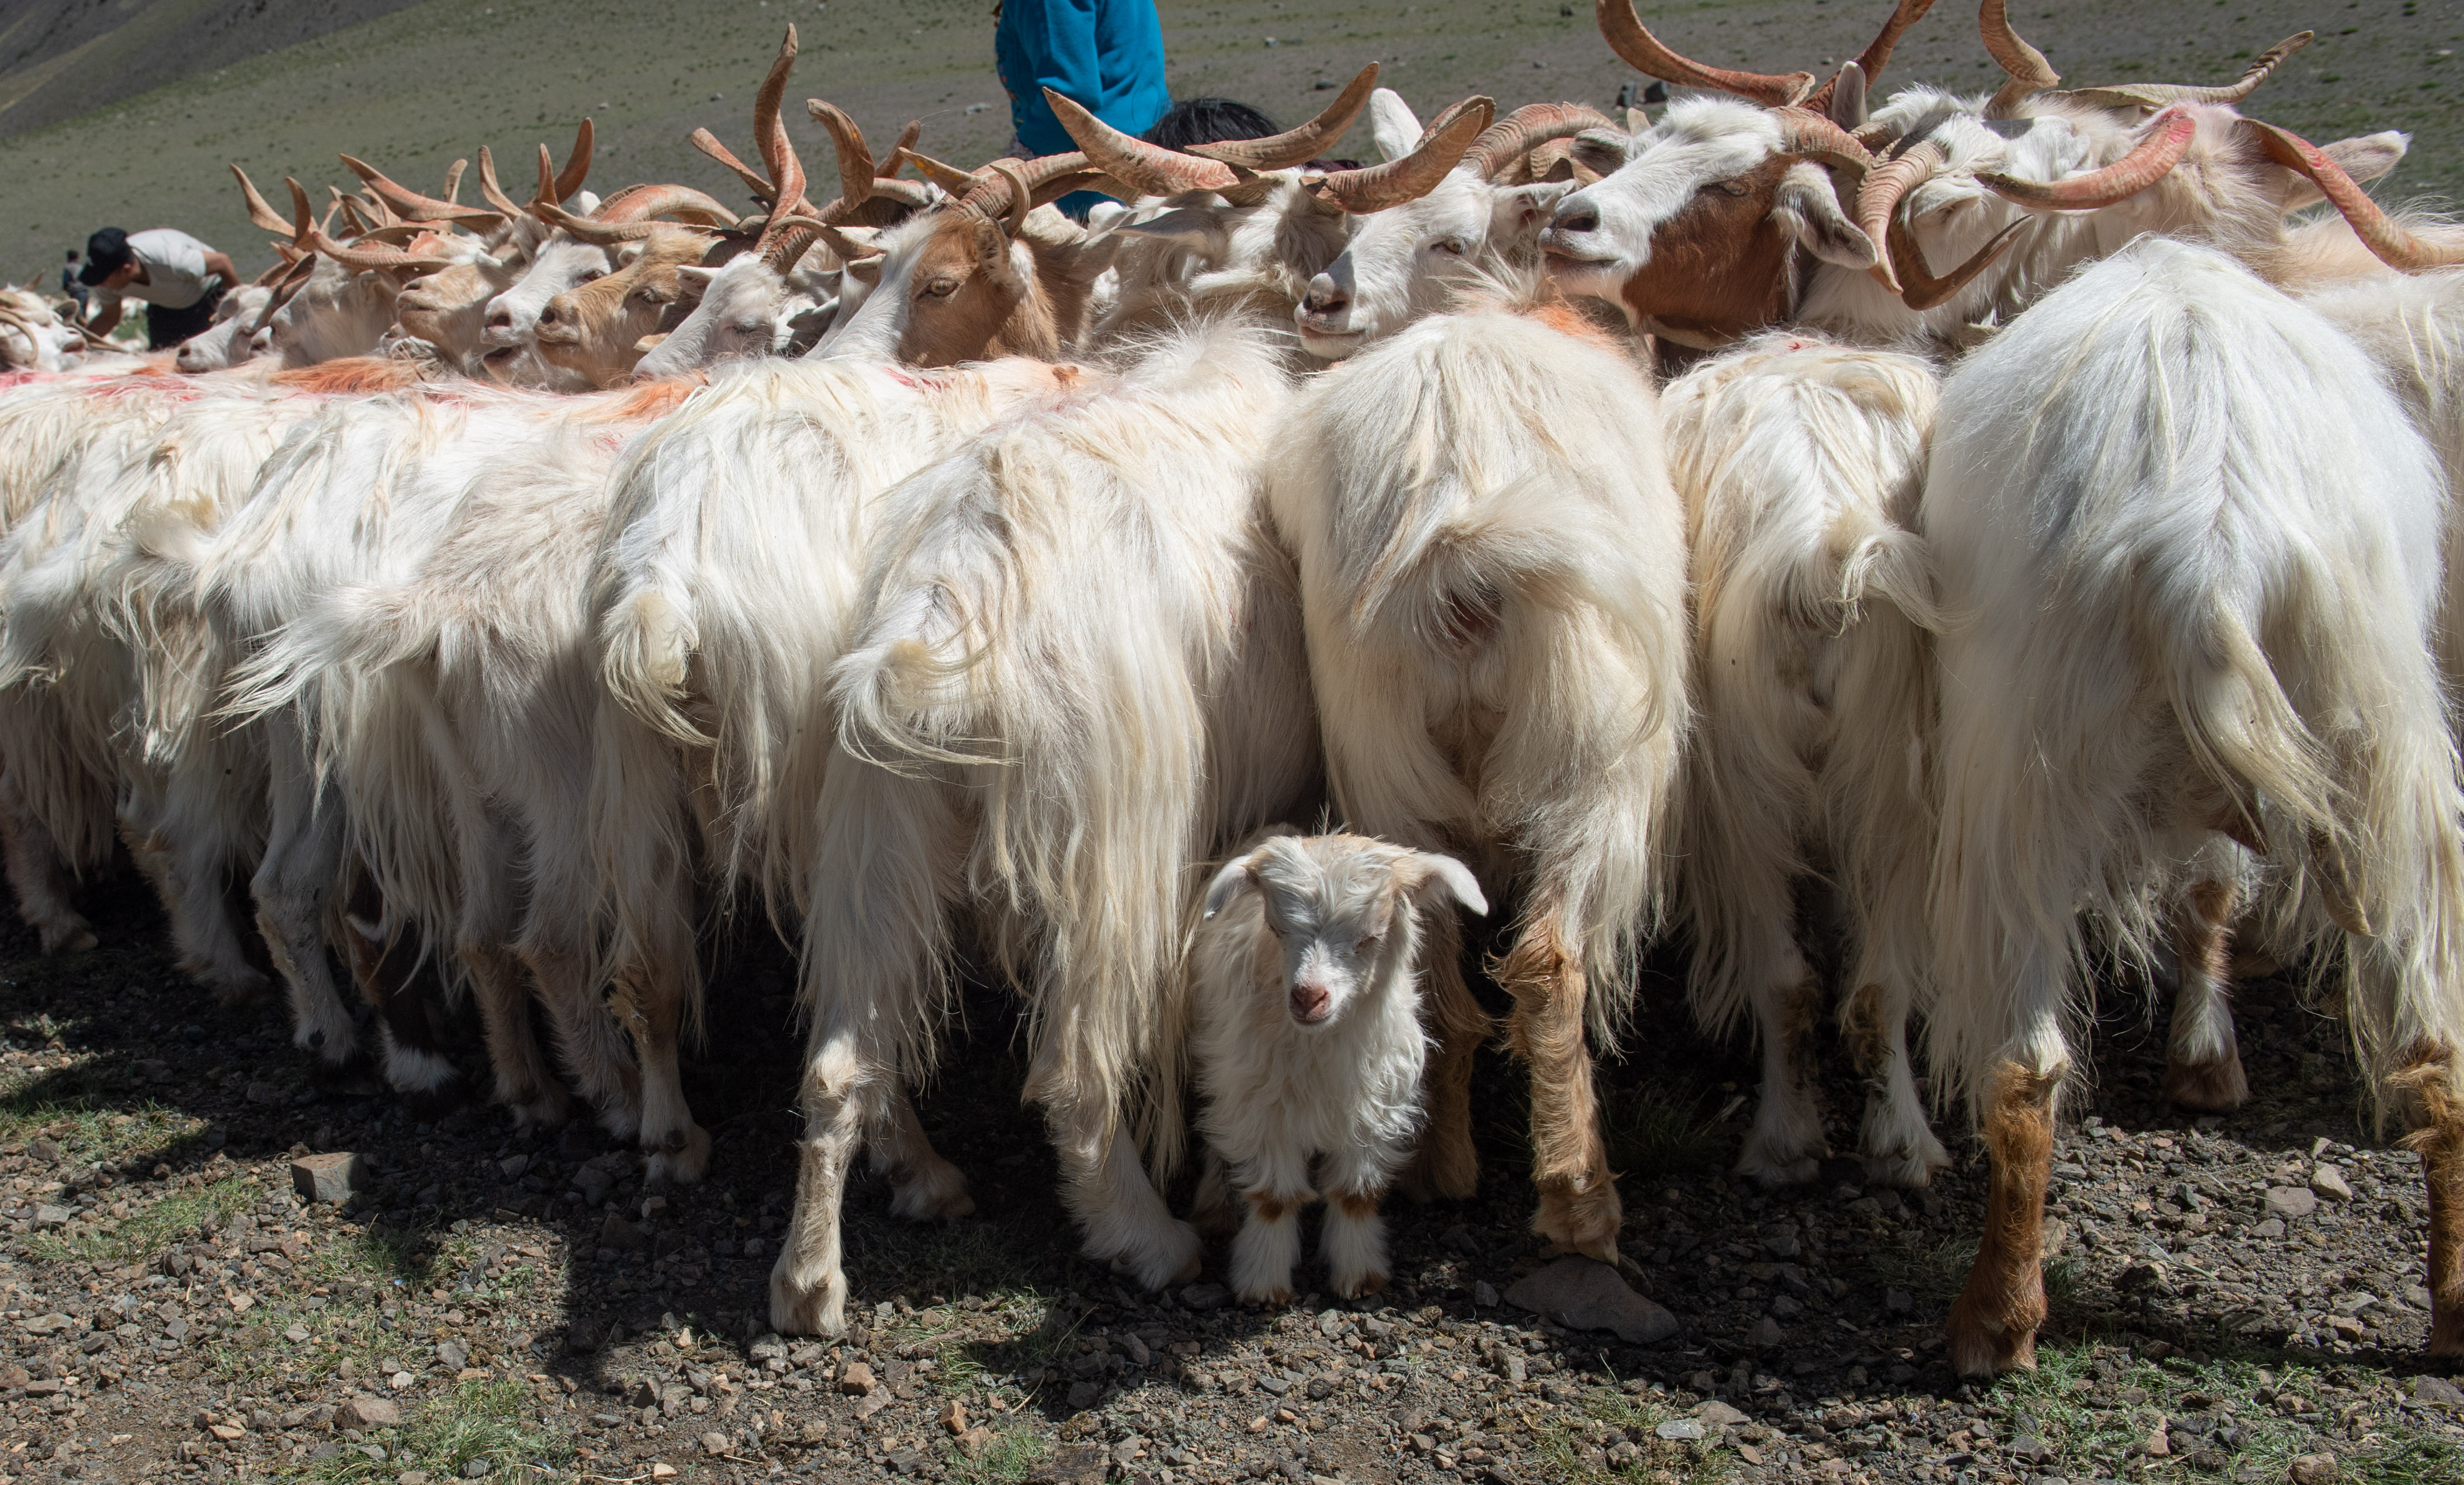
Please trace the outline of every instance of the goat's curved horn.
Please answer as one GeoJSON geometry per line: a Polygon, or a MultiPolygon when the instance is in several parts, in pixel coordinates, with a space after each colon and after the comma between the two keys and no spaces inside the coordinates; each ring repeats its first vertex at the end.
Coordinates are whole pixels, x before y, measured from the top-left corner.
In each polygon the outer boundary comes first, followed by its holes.
{"type": "Polygon", "coordinates": [[[788,24],[777,56],[758,94],[754,111],[755,140],[769,170],[773,188],[773,219],[781,219],[807,206],[804,197],[805,175],[784,125],[781,110],[788,78],[799,49],[796,28],[788,24]]]}
{"type": "Polygon", "coordinates": [[[839,256],[844,264],[882,256],[885,250],[871,241],[849,237],[836,225],[824,222],[817,235],[839,256]]]}
{"type": "Polygon", "coordinates": [[[886,198],[912,210],[919,210],[932,204],[935,199],[934,188],[924,183],[886,177],[875,178],[871,193],[874,198],[886,198]]]}
{"type": "Polygon", "coordinates": [[[537,146],[537,161],[538,182],[532,206],[534,211],[541,205],[560,205],[563,197],[555,190],[555,175],[552,155],[547,145],[542,143],[537,146]]]}
{"type": "Polygon", "coordinates": [[[449,204],[458,204],[458,192],[469,165],[468,158],[457,158],[446,172],[440,198],[449,204]]]}
{"type": "Polygon", "coordinates": [[[828,131],[834,143],[840,177],[840,196],[820,213],[832,221],[853,211],[872,195],[879,166],[853,120],[847,113],[823,100],[811,99],[806,102],[807,112],[828,131]]]}
{"type": "Polygon", "coordinates": [[[2002,255],[2029,219],[2024,217],[2009,224],[1953,273],[1938,278],[1932,276],[1912,232],[1902,219],[1892,218],[1886,232],[1886,255],[1906,286],[1894,285],[1906,307],[1923,313],[1949,299],[2002,255]]]}
{"type": "Polygon", "coordinates": [[[553,176],[554,199],[560,203],[571,199],[581,189],[592,162],[595,134],[593,122],[586,114],[579,123],[574,144],[563,167],[553,176]]]}
{"type": "Polygon", "coordinates": [[[2155,109],[2176,102],[2233,104],[2247,98],[2291,56],[2315,39],[2315,32],[2305,31],[2286,38],[2258,55],[2236,82],[2219,86],[2155,84],[2122,84],[2077,90],[2066,95],[2071,100],[2107,107],[2137,105],[2155,109]]]}
{"type": "Polygon", "coordinates": [[[307,193],[295,178],[285,176],[285,183],[292,198],[293,208],[292,241],[297,246],[306,250],[311,244],[311,238],[317,225],[307,193]]]}
{"type": "MultiPolygon", "coordinates": [[[[1015,159],[1003,158],[989,161],[978,177],[978,184],[965,194],[961,203],[1001,222],[1006,234],[1014,237],[1023,228],[1027,212],[1033,209],[1033,189],[1022,162],[1015,159]]],[[[1076,166],[1084,167],[1084,156],[1079,154],[1076,166]]]]}
{"type": "Polygon", "coordinates": [[[1669,82],[1729,93],[1770,105],[1785,105],[1799,102],[1815,90],[1815,80],[1812,74],[1768,75],[1711,67],[1683,57],[1664,45],[1644,27],[1631,0],[1595,0],[1596,23],[1614,53],[1636,70],[1669,82]]]}
{"type": "Polygon", "coordinates": [[[1772,110],[1781,126],[1783,153],[1806,157],[1859,171],[1871,169],[1875,164],[1874,157],[1856,137],[1823,115],[1793,106],[1772,110]]]}
{"type": "Polygon", "coordinates": [[[1240,176],[1226,164],[1152,144],[1111,127],[1075,101],[1048,88],[1043,92],[1057,120],[1089,160],[1129,188],[1144,194],[1165,196],[1195,189],[1215,189],[1233,185],[1240,176]]]}
{"type": "Polygon", "coordinates": [[[2433,244],[2415,235],[2389,217],[2345,171],[2317,146],[2285,129],[2244,118],[2234,125],[2271,160],[2308,178],[2320,188],[2371,253],[2391,267],[2409,273],[2464,263],[2464,240],[2433,244]]]}
{"type": "Polygon", "coordinates": [[[451,266],[451,259],[418,255],[384,246],[365,247],[339,242],[320,230],[311,232],[310,242],[316,251],[347,267],[361,270],[408,268],[429,271],[451,266]]]}
{"type": "Polygon", "coordinates": [[[1463,158],[1475,139],[1493,122],[1493,100],[1477,97],[1444,127],[1401,160],[1363,168],[1335,172],[1309,182],[1311,195],[1351,214],[1367,214],[1416,200],[1433,190],[1463,158]]]}
{"type": "Polygon", "coordinates": [[[315,263],[314,256],[306,256],[287,266],[273,285],[273,293],[251,325],[250,338],[263,330],[274,315],[302,288],[313,275],[315,263]]]}
{"type": "Polygon", "coordinates": [[[722,203],[694,188],[678,184],[649,184],[632,188],[604,202],[594,216],[601,223],[649,222],[656,218],[700,226],[735,228],[738,217],[722,203]]]}
{"type": "MultiPolygon", "coordinates": [[[[1869,170],[1859,186],[1855,206],[1856,222],[1873,241],[1885,242],[1898,202],[1946,162],[1946,154],[1938,144],[1925,139],[1910,146],[1904,153],[1869,170]]],[[[1869,272],[1895,295],[1904,291],[1894,271],[1891,255],[1886,254],[1869,272]]]]}
{"type": "Polygon", "coordinates": [[[980,183],[977,174],[910,149],[897,152],[892,159],[901,166],[913,165],[934,184],[951,196],[963,196],[980,183]]]}
{"type": "Polygon", "coordinates": [[[522,207],[517,203],[502,189],[495,173],[491,153],[487,146],[483,145],[478,149],[478,166],[482,198],[495,210],[503,214],[508,221],[517,220],[524,214],[522,207]]]}
{"type": "Polygon", "coordinates": [[[1348,84],[1327,109],[1297,128],[1253,140],[1221,142],[1192,146],[1191,153],[1250,170],[1265,171],[1290,167],[1326,154],[1350,127],[1368,101],[1380,71],[1374,60],[1348,84]]]}
{"type": "MultiPolygon", "coordinates": [[[[1879,77],[1903,34],[1929,11],[1935,0],[1898,0],[1893,13],[1881,30],[1856,59],[1868,85],[1879,77]]],[[[1836,74],[1804,100],[1803,106],[1812,111],[1827,114],[1839,82],[1839,75],[1836,74]]]]}
{"type": "Polygon", "coordinates": [[[534,210],[539,218],[549,226],[561,230],[578,241],[605,247],[647,238],[665,224],[645,220],[603,220],[577,215],[559,206],[540,202],[534,210]]]}
{"type": "Polygon", "coordinates": [[[2060,79],[2041,52],[2021,38],[2012,26],[2007,11],[2007,0],[1983,0],[1978,22],[1985,49],[2009,78],[1989,101],[1984,114],[1989,119],[2011,118],[2017,105],[2032,95],[2057,87],[2060,79]]]}
{"type": "Polygon", "coordinates": [[[773,192],[770,181],[738,159],[706,127],[696,127],[689,137],[689,142],[696,148],[737,176],[759,200],[766,202],[772,199],[773,192]]]}
{"type": "Polygon", "coordinates": [[[1979,172],[1978,180],[1997,194],[2024,208],[2036,211],[2087,211],[2111,206],[2151,187],[2182,160],[2196,130],[2196,120],[2184,112],[2157,116],[2144,139],[2121,160],[2095,172],[2052,182],[2030,181],[1994,172],[1979,172]]]}
{"type": "Polygon", "coordinates": [[[1480,133],[1465,154],[1484,177],[1489,177],[1544,144],[1596,127],[1615,128],[1613,122],[1585,105],[1575,103],[1524,105],[1480,133]]]}
{"type": "Polygon", "coordinates": [[[295,222],[285,218],[263,198],[241,167],[232,162],[229,166],[242,189],[249,217],[253,224],[265,231],[290,235],[295,233],[295,222]]]}
{"type": "MultiPolygon", "coordinates": [[[[920,119],[909,121],[901,129],[893,144],[893,150],[912,150],[920,139],[922,126],[920,119]]],[[[886,175],[891,173],[886,166],[877,170],[877,174],[886,175]]]]}
{"type": "MultiPolygon", "coordinates": [[[[450,200],[426,196],[400,186],[367,164],[344,153],[338,158],[365,183],[371,194],[408,219],[467,223],[482,232],[503,221],[500,214],[491,210],[460,207],[450,200]]],[[[459,169],[452,176],[452,184],[458,188],[459,169]]]]}

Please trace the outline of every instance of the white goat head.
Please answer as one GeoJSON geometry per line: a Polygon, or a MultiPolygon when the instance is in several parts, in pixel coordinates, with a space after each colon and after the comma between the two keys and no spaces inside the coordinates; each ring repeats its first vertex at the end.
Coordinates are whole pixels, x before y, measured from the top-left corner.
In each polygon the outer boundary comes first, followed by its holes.
{"type": "Polygon", "coordinates": [[[1276,835],[1221,868],[1208,887],[1202,911],[1211,920],[1245,891],[1258,893],[1265,924],[1284,948],[1286,969],[1278,989],[1295,1025],[1312,1029],[1334,1025],[1360,994],[1380,985],[1379,967],[1393,964],[1392,954],[1409,954],[1415,940],[1410,916],[1419,904],[1451,898],[1484,916],[1487,903],[1471,871],[1451,857],[1417,852],[1360,836],[1276,835]]]}

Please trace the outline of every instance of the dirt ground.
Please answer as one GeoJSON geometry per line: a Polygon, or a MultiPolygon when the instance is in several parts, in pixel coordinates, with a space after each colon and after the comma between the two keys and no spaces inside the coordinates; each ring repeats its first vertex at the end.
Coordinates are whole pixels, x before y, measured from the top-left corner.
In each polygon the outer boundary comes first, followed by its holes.
{"type": "MultiPolygon", "coordinates": [[[[804,48],[791,97],[826,96],[883,137],[912,117],[925,120],[924,148],[966,166],[1000,152],[1009,137],[1006,97],[992,70],[990,0],[717,0],[683,7],[661,0],[431,0],[0,142],[0,277],[55,277],[61,253],[99,225],[184,227],[229,252],[249,272],[274,259],[245,217],[224,164],[236,161],[269,190],[295,174],[321,200],[323,184],[348,182],[334,155],[346,150],[428,189],[453,161],[488,144],[518,195],[539,140],[562,152],[585,112],[601,133],[598,186],[677,178],[736,201],[741,188],[684,142],[696,124],[745,149],[752,96],[787,20],[799,25],[804,48]]],[[[2395,127],[2414,133],[2414,155],[2379,189],[2389,198],[2464,195],[2464,90],[2453,80],[2464,39],[2464,0],[2180,0],[2163,5],[2079,0],[2013,10],[2016,21],[2073,82],[2229,80],[2255,51],[2304,27],[2321,33],[2253,103],[2253,112],[2320,140],[2395,127]]],[[[1599,40],[1590,4],[1556,0],[1246,0],[1189,4],[1161,4],[1174,92],[1234,95],[1295,122],[1368,60],[1424,113],[1479,91],[1506,105],[1564,99],[1609,104],[1632,75],[1599,40]]],[[[1670,44],[1711,62],[1768,70],[1822,69],[1859,49],[1890,10],[1884,0],[1645,0],[1641,11],[1670,44]]],[[[1976,39],[1974,6],[1947,0],[1905,41],[1885,80],[1987,88],[1999,78],[1976,39]]],[[[797,108],[788,124],[810,165],[828,159],[826,137],[797,108]]],[[[1345,147],[1369,154],[1365,127],[1345,147]]]]}
{"type": "MultiPolygon", "coordinates": [[[[1751,1063],[1690,1031],[1674,980],[1651,974],[1628,1057],[1608,1067],[1605,1098],[1627,1207],[1627,1270],[1680,1328],[1645,1346],[1544,1320],[1507,1298],[1545,1261],[1527,1232],[1520,1075],[1498,1060],[1481,1069],[1485,1181],[1473,1203],[1391,1209],[1397,1283],[1376,1300],[1257,1313],[1226,1302],[1221,1244],[1200,1282],[1157,1298],[1129,1293],[1072,1252],[1047,1151],[1020,1112],[1015,1024],[1001,995],[979,989],[923,1114],[935,1143],[969,1174],[978,1214],[935,1229],[892,1220],[880,1184],[859,1177],[847,1214],[854,1334],[828,1346],[767,1333],[765,1294],[793,1177],[791,962],[752,929],[713,964],[709,1040],[687,1070],[693,1106],[716,1138],[706,1186],[645,1194],[638,1159],[583,1127],[517,1136],[500,1112],[473,1108],[426,1124],[373,1089],[316,1087],[275,1004],[222,1010],[177,975],[150,898],[125,875],[85,893],[103,948],[45,960],[14,922],[0,931],[0,1466],[9,1481],[274,1478],[428,1485],[492,1474],[604,1482],[766,1480],[1463,1482],[2464,1479],[2464,1394],[2416,1355],[2426,1324],[2424,1197],[2414,1158],[2371,1133],[2338,1027],[2274,981],[2249,987],[2240,1019],[2255,1102],[2232,1118],[2187,1120],[2155,1099],[2163,1045],[2138,992],[2108,993],[2094,1086],[2072,1104],[2056,1159],[2053,1312],[2035,1371],[1984,1388],[1954,1384],[1937,1339],[1981,1218],[1985,1172],[1972,1141],[1929,1192],[1863,1191],[1853,1161],[1830,1161],[1814,1186],[1765,1195],[1724,1175],[1744,1129],[1751,1063]],[[348,1205],[304,1204],[293,1191],[294,1158],[356,1152],[368,1168],[348,1205]]],[[[1842,1075],[1825,1088],[1836,1146],[1852,1147],[1859,1088],[1842,1075]]],[[[468,1074],[485,1071],[467,1011],[451,1023],[468,1074]]]]}

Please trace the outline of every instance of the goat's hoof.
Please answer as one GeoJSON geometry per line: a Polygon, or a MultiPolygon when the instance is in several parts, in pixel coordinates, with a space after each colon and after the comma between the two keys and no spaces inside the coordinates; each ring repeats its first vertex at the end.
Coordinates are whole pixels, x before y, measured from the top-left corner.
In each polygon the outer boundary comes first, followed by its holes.
{"type": "Polygon", "coordinates": [[[570,1118],[570,1099],[562,1089],[552,1086],[524,1095],[512,1091],[500,1091],[499,1099],[510,1111],[517,1131],[559,1128],[570,1118]]]}
{"type": "Polygon", "coordinates": [[[2436,1357],[2464,1357],[2464,1311],[2453,1303],[2442,1305],[2433,1300],[2433,1322],[2425,1354],[2436,1357]]]}
{"type": "Polygon", "coordinates": [[[1423,1155],[1403,1172],[1397,1186],[1405,1199],[1422,1205],[1438,1201],[1467,1201],[1477,1194],[1480,1170],[1476,1154],[1467,1150],[1438,1157],[1424,1150],[1423,1155]]]}
{"type": "Polygon", "coordinates": [[[662,1143],[667,1147],[648,1153],[646,1180],[662,1185],[696,1185],[703,1179],[707,1171],[712,1142],[709,1133],[697,1125],[689,1123],[684,1130],[672,1135],[662,1143]]]}
{"type": "Polygon", "coordinates": [[[1956,1375],[1966,1378],[1986,1379],[2014,1370],[2035,1370],[2034,1353],[2035,1324],[2021,1328],[1988,1320],[1965,1292],[1951,1308],[1946,1329],[1947,1358],[1956,1375]]]}
{"type": "Polygon", "coordinates": [[[2184,1108],[2204,1113],[2222,1114],[2235,1111],[2249,1099],[2249,1089],[2245,1072],[2236,1051],[2222,1060],[2202,1064],[2168,1061],[2163,1090],[2167,1099],[2184,1108]]]}
{"type": "Polygon", "coordinates": [[[1920,1189],[1929,1186],[1934,1171],[1950,1164],[1948,1153],[1936,1138],[1926,1131],[1918,1146],[1862,1151],[1860,1158],[1868,1185],[1904,1189],[1920,1189]]]}
{"type": "Polygon", "coordinates": [[[1390,1274],[1383,1271],[1372,1271],[1364,1274],[1351,1275],[1330,1274],[1331,1286],[1337,1297],[1346,1299],[1355,1299],[1382,1293],[1390,1282],[1390,1274]]]}
{"type": "Polygon", "coordinates": [[[614,1141],[620,1143],[634,1143],[638,1141],[641,1125],[640,1108],[636,1105],[620,1102],[602,1106],[598,1113],[598,1122],[614,1141]]]}
{"type": "Polygon", "coordinates": [[[1531,1230],[1559,1249],[1590,1256],[1614,1265],[1618,1261],[1617,1240],[1622,1227],[1621,1206],[1613,1181],[1602,1175],[1585,1192],[1568,1190],[1564,1183],[1552,1183],[1542,1187],[1539,1207],[1531,1230]]]}
{"type": "Polygon", "coordinates": [[[1766,1189],[1811,1183],[1817,1178],[1821,1158],[1829,1151],[1817,1134],[1810,1143],[1802,1140],[1768,1136],[1759,1129],[1749,1133],[1741,1151],[1735,1172],[1751,1179],[1766,1189]]]}
{"type": "Polygon", "coordinates": [[[1260,1307],[1278,1308],[1289,1306],[1297,1297],[1289,1283],[1263,1285],[1243,1289],[1237,1297],[1242,1303],[1260,1307]]]}
{"type": "MultiPolygon", "coordinates": [[[[1117,1275],[1131,1278],[1146,1291],[1153,1292],[1195,1281],[1202,1271],[1202,1245],[1196,1230],[1187,1222],[1167,1218],[1164,1230],[1152,1239],[1135,1240],[1132,1246],[1144,1252],[1127,1252],[1109,1255],[1110,1270],[1117,1275]]],[[[1107,1254],[1089,1253],[1101,1259],[1107,1254]]]]}
{"type": "Polygon", "coordinates": [[[772,1274],[770,1315],[772,1329],[782,1335],[844,1336],[846,1329],[845,1314],[847,1288],[843,1273],[833,1270],[808,1282],[799,1281],[787,1273],[791,1253],[782,1252],[772,1274]]]}
{"type": "Polygon", "coordinates": [[[892,1181],[891,1213],[907,1221],[927,1223],[955,1220],[971,1214],[977,1209],[964,1176],[954,1164],[936,1159],[924,1170],[892,1181]]]}
{"type": "Polygon", "coordinates": [[[269,997],[273,983],[263,974],[252,968],[217,970],[208,966],[193,976],[202,985],[210,989],[217,1006],[226,1008],[239,1008],[260,1003],[269,997]]]}
{"type": "Polygon", "coordinates": [[[99,942],[87,921],[80,917],[73,916],[63,921],[39,928],[38,933],[41,950],[44,954],[79,953],[95,949],[99,942]]]}

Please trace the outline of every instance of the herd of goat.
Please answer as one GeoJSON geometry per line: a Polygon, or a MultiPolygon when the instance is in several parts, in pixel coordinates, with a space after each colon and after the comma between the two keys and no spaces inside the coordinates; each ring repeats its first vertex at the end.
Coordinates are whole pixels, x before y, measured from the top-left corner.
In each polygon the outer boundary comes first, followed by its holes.
{"type": "Polygon", "coordinates": [[[1466,982],[1463,909],[1496,908],[1505,1040],[1529,1070],[1536,1232],[1614,1261],[1622,1219],[1591,1082],[1655,935],[1690,941],[1695,1010],[1715,1030],[1752,1017],[1764,1083],[1740,1169],[1771,1185],[1809,1179],[1825,1151],[1809,1030],[1833,1004],[1870,1087],[1859,1150],[1875,1183],[1921,1186],[1946,1163],[1910,1062],[1915,1019],[1938,1097],[1965,1101],[1991,1162],[1986,1231],[1948,1340],[1964,1375],[2031,1365],[2056,1096],[2075,1070],[2094,964],[2176,969],[2167,1094],[2204,1112],[2246,1098],[2228,994],[2237,949],[2305,972],[2346,1018],[2374,1091],[2425,1157],[2433,1352],[2464,1353],[2464,810],[2451,697],[2464,680],[2463,554],[2464,232],[2387,213],[2358,188],[2405,153],[2393,132],[2315,146],[2239,109],[2307,33],[2265,52],[2235,85],[2066,89],[1991,0],[1979,29],[2009,80],[1988,97],[1866,89],[1931,0],[1911,0],[1831,79],[1719,70],[1669,51],[1621,0],[1598,0],[1607,42],[1637,70],[1692,89],[1655,118],[1468,99],[1425,124],[1369,70],[1297,130],[1172,151],[1053,100],[1081,151],[960,171],[809,103],[837,144],[839,194],[818,207],[781,119],[793,31],[755,104],[759,169],[695,133],[757,201],[749,217],[682,185],[584,192],[590,135],[519,204],[480,152],[481,206],[419,193],[345,156],[366,191],[283,215],[240,179],[282,262],[172,362],[90,347],[33,295],[0,301],[0,814],[10,883],[48,951],[92,943],[68,889],[123,843],[161,894],[186,970],[228,998],[288,989],[299,1046],[328,1068],[373,1056],[406,1096],[454,1095],[421,998],[430,962],[481,1013],[497,1100],[527,1123],[587,1109],[679,1183],[709,1159],[677,1075],[711,919],[754,904],[799,945],[808,1030],[796,1216],[771,1279],[780,1331],[844,1328],[841,1202],[861,1149],[912,1220],[971,1209],[913,1111],[967,963],[990,964],[1022,1000],[1030,1074],[1087,1253],[1151,1288],[1196,1273],[1200,1236],[1158,1194],[1196,1120],[1208,1154],[1194,1215],[1239,1222],[1233,1278],[1249,1299],[1289,1297],[1301,1209],[1323,1195],[1331,1287],[1357,1296],[1386,1279],[1379,1198],[1469,1195],[1471,1053],[1495,1030],[1466,982]],[[1319,163],[1365,107],[1384,164],[1319,163]],[[1822,984],[1809,917],[1845,934],[1841,994],[1822,984]],[[1088,188],[1116,198],[1080,226],[1048,203],[1088,188]],[[1839,910],[1799,915],[1808,880],[1839,910]]]}

